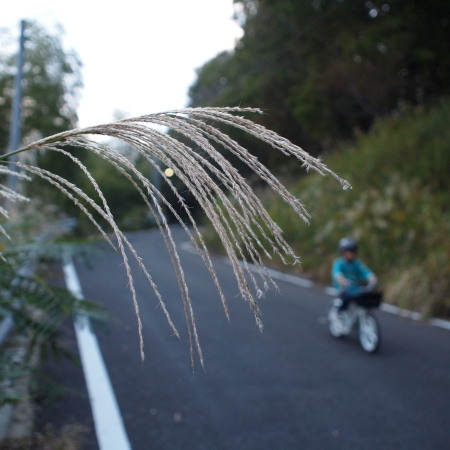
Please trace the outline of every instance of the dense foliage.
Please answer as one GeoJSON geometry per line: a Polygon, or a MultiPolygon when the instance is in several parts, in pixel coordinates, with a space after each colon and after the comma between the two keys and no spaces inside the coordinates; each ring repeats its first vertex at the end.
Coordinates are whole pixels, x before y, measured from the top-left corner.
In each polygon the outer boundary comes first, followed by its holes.
{"type": "Polygon", "coordinates": [[[337,242],[342,236],[352,235],[361,242],[361,256],[378,274],[388,302],[420,312],[426,316],[450,317],[450,274],[448,260],[450,249],[448,237],[450,233],[450,184],[448,174],[450,163],[450,133],[447,125],[450,114],[450,101],[444,101],[431,109],[419,107],[404,110],[392,117],[378,121],[370,133],[359,136],[355,144],[342,146],[339,152],[326,158],[329,165],[352,183],[354,189],[342,193],[330,179],[311,175],[289,185],[289,189],[302,200],[312,215],[311,227],[305,226],[295,219],[279,200],[266,195],[265,203],[271,215],[284,231],[287,240],[302,257],[303,277],[306,273],[327,286],[330,282],[330,267],[337,254],[337,242]]]}
{"type": "MultiPolygon", "coordinates": [[[[222,53],[199,69],[197,80],[190,90],[192,106],[223,105],[259,106],[269,113],[261,119],[266,125],[310,151],[316,152],[328,149],[339,140],[353,138],[356,130],[366,131],[378,117],[388,115],[405,103],[416,105],[427,103],[449,92],[448,74],[450,70],[450,46],[449,31],[450,3],[439,0],[415,0],[406,2],[401,0],[276,0],[235,0],[238,18],[243,26],[244,35],[233,51],[222,53]]],[[[270,164],[277,163],[260,152],[261,156],[270,164]]]]}
{"type": "MultiPolygon", "coordinates": [[[[34,22],[27,22],[25,29],[25,51],[23,71],[23,93],[21,123],[21,137],[25,143],[75,127],[77,123],[77,103],[79,91],[82,85],[81,64],[75,52],[66,50],[62,42],[62,29],[57,30],[53,33],[34,22]]],[[[18,44],[16,39],[8,29],[1,29],[0,34],[2,49],[0,56],[0,153],[7,152],[9,139],[12,100],[14,93],[14,79],[16,71],[18,44]]],[[[77,183],[77,175],[65,161],[50,152],[37,153],[33,156],[37,161],[39,166],[53,171],[73,182],[77,183]]],[[[23,189],[34,192],[38,191],[49,200],[70,208],[69,204],[57,193],[47,188],[46,184],[35,181],[29,185],[24,185],[23,189]]],[[[73,148],[74,153],[83,159],[83,152],[73,148]]]]}
{"type": "MultiPolygon", "coordinates": [[[[60,35],[51,33],[34,23],[28,22],[25,29],[25,55],[23,83],[22,122],[22,134],[25,141],[53,134],[75,127],[77,122],[77,95],[82,82],[80,72],[81,64],[76,54],[65,50],[62,44],[60,35]]],[[[2,29],[0,35],[3,50],[0,54],[0,119],[0,148],[5,150],[8,144],[10,117],[15,73],[17,61],[17,41],[13,39],[9,30],[2,29]]]]}
{"type": "MultiPolygon", "coordinates": [[[[443,99],[449,96],[450,50],[450,3],[438,0],[370,0],[234,0],[237,19],[243,27],[244,35],[232,51],[222,53],[199,69],[197,79],[190,91],[191,105],[257,105],[267,112],[260,121],[313,153],[327,155],[326,164],[352,183],[355,189],[350,193],[343,194],[321,177],[308,177],[289,186],[309,207],[313,218],[312,227],[305,228],[291,217],[281,203],[267,198],[271,214],[286,233],[287,239],[303,257],[303,269],[325,282],[329,282],[329,267],[336,254],[336,242],[344,235],[352,235],[362,240],[365,256],[382,278],[390,301],[428,314],[449,316],[448,289],[448,249],[449,197],[448,173],[450,151],[448,131],[449,103],[443,99]]],[[[249,142],[248,146],[269,168],[293,179],[298,178],[297,173],[282,156],[249,142]]]]}

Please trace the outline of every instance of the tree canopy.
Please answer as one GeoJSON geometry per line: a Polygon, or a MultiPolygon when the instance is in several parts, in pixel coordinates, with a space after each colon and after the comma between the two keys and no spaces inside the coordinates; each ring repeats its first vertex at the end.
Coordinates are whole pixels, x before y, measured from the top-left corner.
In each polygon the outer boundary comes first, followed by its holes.
{"type": "MultiPolygon", "coordinates": [[[[82,86],[81,63],[76,53],[65,49],[62,40],[63,30],[59,25],[54,33],[34,22],[27,22],[25,29],[25,50],[23,70],[23,95],[21,113],[21,134],[23,144],[76,127],[77,123],[77,103],[79,91],[82,86]]],[[[0,36],[3,51],[0,56],[0,153],[6,153],[9,140],[12,101],[14,93],[14,79],[17,68],[18,43],[11,30],[1,29],[0,36]]],[[[41,151],[32,156],[41,168],[48,169],[77,184],[80,176],[67,161],[51,152],[41,151]]],[[[53,200],[72,212],[70,204],[57,192],[41,181],[36,179],[32,183],[24,185],[25,190],[37,191],[48,200],[53,200]]],[[[74,148],[73,153],[82,159],[84,151],[74,148]]]]}
{"type": "Polygon", "coordinates": [[[233,51],[221,53],[198,70],[198,77],[190,90],[191,106],[224,105],[258,106],[268,112],[261,120],[266,125],[295,142],[306,146],[313,151],[321,151],[344,139],[351,139],[358,130],[366,131],[377,117],[388,115],[404,103],[417,105],[432,101],[449,92],[450,46],[449,32],[450,3],[437,0],[413,0],[406,2],[399,0],[306,0],[300,2],[296,0],[236,0],[236,18],[242,25],[244,34],[233,51]]]}
{"type": "MultiPolygon", "coordinates": [[[[79,89],[82,85],[81,70],[81,63],[75,52],[64,50],[59,34],[52,34],[37,24],[29,21],[26,26],[25,60],[23,70],[22,135],[25,141],[59,132],[75,127],[77,123],[77,97],[79,89]]],[[[18,45],[13,39],[11,33],[4,28],[0,33],[1,47],[12,50],[0,52],[0,147],[4,152],[8,143],[10,116],[17,56],[18,45]]]]}

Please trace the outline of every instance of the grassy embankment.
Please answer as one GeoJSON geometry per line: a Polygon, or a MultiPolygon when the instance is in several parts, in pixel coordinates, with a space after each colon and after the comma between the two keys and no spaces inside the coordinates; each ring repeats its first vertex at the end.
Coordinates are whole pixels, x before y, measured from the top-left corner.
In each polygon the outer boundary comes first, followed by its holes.
{"type": "Polygon", "coordinates": [[[352,191],[345,191],[330,177],[322,177],[312,174],[289,186],[290,190],[305,204],[312,216],[311,226],[306,226],[294,217],[280,200],[269,197],[265,202],[271,215],[283,228],[287,240],[302,258],[302,271],[323,283],[329,283],[329,268],[336,255],[337,241],[343,236],[352,236],[360,240],[361,250],[360,255],[379,275],[387,302],[420,312],[425,316],[450,317],[450,189],[450,132],[449,128],[450,100],[430,110],[405,111],[376,124],[370,133],[360,136],[352,147],[346,147],[324,159],[327,165],[352,183],[352,191]]]}

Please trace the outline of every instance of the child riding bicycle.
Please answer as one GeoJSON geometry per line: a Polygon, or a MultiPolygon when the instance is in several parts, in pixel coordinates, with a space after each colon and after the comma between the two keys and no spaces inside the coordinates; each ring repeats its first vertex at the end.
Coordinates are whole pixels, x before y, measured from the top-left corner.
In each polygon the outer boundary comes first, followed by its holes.
{"type": "Polygon", "coordinates": [[[338,312],[345,311],[352,300],[357,300],[373,290],[377,283],[377,279],[374,273],[364,264],[357,258],[358,244],[354,239],[348,238],[342,238],[339,243],[339,250],[342,256],[335,260],[333,264],[331,273],[334,286],[339,292],[339,296],[341,303],[338,307],[338,312]]]}

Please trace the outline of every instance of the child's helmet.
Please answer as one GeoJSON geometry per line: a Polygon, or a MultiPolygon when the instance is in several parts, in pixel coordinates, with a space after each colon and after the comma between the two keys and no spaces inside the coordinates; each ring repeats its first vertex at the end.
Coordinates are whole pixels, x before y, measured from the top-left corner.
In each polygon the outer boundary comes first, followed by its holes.
{"type": "Polygon", "coordinates": [[[339,242],[339,251],[342,252],[348,250],[356,252],[358,248],[358,244],[357,241],[351,238],[342,238],[339,242]]]}

